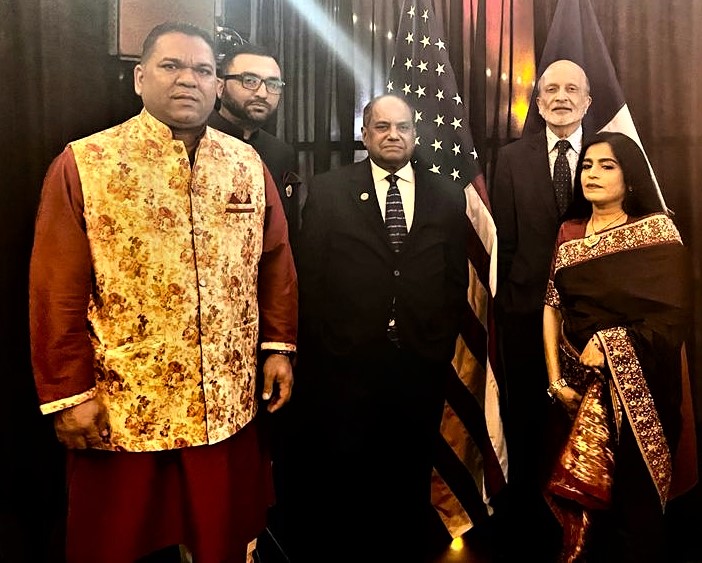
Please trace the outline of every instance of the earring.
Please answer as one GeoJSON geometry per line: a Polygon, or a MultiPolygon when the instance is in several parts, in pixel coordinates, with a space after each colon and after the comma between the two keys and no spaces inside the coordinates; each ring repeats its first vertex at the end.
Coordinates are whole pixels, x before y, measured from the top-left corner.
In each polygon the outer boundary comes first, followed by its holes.
{"type": "Polygon", "coordinates": [[[632,186],[628,186],[627,191],[630,193],[634,192],[633,191],[633,187],[632,186]]]}

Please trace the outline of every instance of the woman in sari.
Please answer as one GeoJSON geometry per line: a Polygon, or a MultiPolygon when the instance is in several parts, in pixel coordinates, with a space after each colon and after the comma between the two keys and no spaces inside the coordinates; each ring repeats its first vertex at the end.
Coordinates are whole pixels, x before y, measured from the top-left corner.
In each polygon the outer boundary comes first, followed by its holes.
{"type": "Polygon", "coordinates": [[[687,258],[678,231],[670,219],[650,175],[647,159],[634,141],[621,133],[601,133],[583,145],[575,177],[574,198],[558,235],[544,310],[544,344],[550,383],[548,393],[562,408],[562,437],[545,492],[547,500],[563,527],[563,561],[663,562],[666,558],[663,512],[670,493],[674,457],[682,429],[681,405],[682,401],[681,352],[688,328],[690,306],[687,258]]]}

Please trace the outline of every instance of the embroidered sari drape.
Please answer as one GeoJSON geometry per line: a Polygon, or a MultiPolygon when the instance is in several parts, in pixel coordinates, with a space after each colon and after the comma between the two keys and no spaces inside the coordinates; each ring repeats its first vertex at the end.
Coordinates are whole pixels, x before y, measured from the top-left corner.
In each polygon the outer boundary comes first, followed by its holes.
{"type": "Polygon", "coordinates": [[[681,348],[686,334],[689,311],[689,292],[686,255],[677,230],[669,217],[656,213],[602,233],[595,244],[584,240],[585,220],[570,221],[561,226],[545,303],[560,310],[563,320],[559,359],[562,376],[583,395],[583,402],[570,430],[570,434],[554,465],[546,491],[548,501],[564,528],[564,559],[577,561],[584,552],[593,511],[609,507],[617,459],[617,436],[622,423],[630,426],[662,507],[668,501],[672,474],[672,454],[677,446],[681,427],[681,348]],[[583,367],[577,359],[590,337],[596,334],[603,347],[606,366],[601,370],[583,367]]]}

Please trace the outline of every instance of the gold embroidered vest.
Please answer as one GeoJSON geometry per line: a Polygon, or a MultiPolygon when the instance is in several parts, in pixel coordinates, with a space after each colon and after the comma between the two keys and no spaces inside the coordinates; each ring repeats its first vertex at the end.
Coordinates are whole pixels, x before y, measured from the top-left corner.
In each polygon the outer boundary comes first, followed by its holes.
{"type": "Polygon", "coordinates": [[[201,141],[192,171],[183,142],[173,140],[170,129],[145,111],[120,125],[71,144],[80,175],[85,204],[84,211],[95,276],[88,316],[92,337],[98,393],[108,408],[113,441],[105,448],[132,451],[152,451],[215,443],[233,435],[253,418],[257,408],[255,395],[258,330],[257,269],[262,247],[265,200],[263,169],[257,153],[244,143],[208,127],[201,141]]]}

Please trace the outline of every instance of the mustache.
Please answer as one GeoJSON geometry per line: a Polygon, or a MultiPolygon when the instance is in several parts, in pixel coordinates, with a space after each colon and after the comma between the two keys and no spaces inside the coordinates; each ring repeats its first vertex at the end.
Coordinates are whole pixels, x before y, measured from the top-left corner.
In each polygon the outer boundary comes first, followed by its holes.
{"type": "Polygon", "coordinates": [[[253,99],[255,100],[250,100],[245,103],[244,106],[247,107],[254,105],[264,106],[269,109],[272,109],[272,105],[265,100],[259,99],[253,99]]]}

